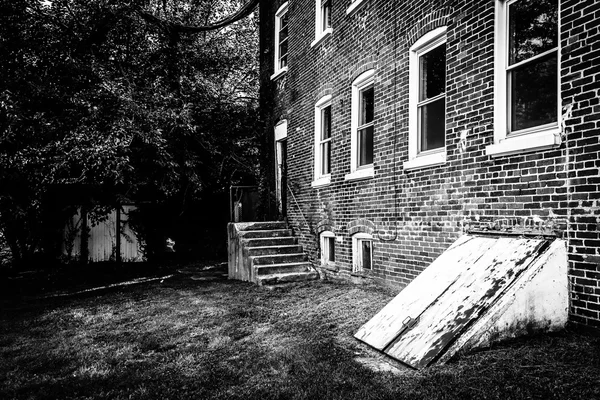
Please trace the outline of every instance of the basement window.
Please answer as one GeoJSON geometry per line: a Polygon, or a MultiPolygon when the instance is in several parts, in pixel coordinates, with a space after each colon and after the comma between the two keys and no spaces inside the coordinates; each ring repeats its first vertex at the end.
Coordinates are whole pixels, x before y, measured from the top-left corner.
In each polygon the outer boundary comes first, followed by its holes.
{"type": "Polygon", "coordinates": [[[361,273],[370,272],[373,267],[373,239],[370,234],[362,233],[358,233],[353,236],[353,273],[361,273]]]}
{"type": "Polygon", "coordinates": [[[490,155],[508,155],[529,150],[541,150],[561,145],[559,120],[560,110],[559,91],[560,85],[559,62],[559,2],[543,0],[496,0],[496,7],[494,127],[494,144],[487,147],[486,152],[490,155]]]}
{"type": "Polygon", "coordinates": [[[335,267],[335,236],[333,232],[329,231],[326,231],[320,234],[321,261],[321,265],[327,267],[335,267]]]}

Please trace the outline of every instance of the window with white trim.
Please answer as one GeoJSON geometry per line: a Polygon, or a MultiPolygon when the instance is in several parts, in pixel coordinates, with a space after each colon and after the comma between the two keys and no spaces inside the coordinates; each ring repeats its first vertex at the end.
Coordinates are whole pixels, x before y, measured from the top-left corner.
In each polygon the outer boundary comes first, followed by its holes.
{"type": "Polygon", "coordinates": [[[335,236],[333,232],[329,231],[325,231],[320,234],[321,261],[321,265],[331,267],[335,266],[335,236]]]}
{"type": "Polygon", "coordinates": [[[374,159],[374,105],[375,101],[374,80],[374,70],[369,70],[360,75],[352,84],[351,149],[351,173],[345,176],[346,180],[369,178],[373,177],[374,173],[373,163],[374,159]]]}
{"type": "Polygon", "coordinates": [[[332,0],[316,0],[315,9],[315,40],[311,44],[311,46],[315,46],[317,44],[328,35],[332,33],[331,17],[332,7],[332,0]]]}
{"type": "Polygon", "coordinates": [[[529,150],[539,150],[560,145],[560,127],[559,120],[560,110],[559,91],[560,85],[559,62],[560,55],[559,46],[559,0],[496,0],[495,85],[494,110],[494,144],[486,149],[489,155],[503,155],[529,150]]]}
{"type": "Polygon", "coordinates": [[[446,27],[441,27],[427,33],[411,47],[409,57],[409,161],[404,163],[404,168],[408,169],[443,164],[446,160],[446,128],[445,124],[446,104],[446,27]]]}
{"type": "Polygon", "coordinates": [[[353,244],[353,272],[358,273],[362,273],[373,270],[373,239],[371,235],[366,233],[358,233],[352,236],[353,244]]]}
{"type": "Polygon", "coordinates": [[[325,185],[330,183],[331,173],[331,149],[332,133],[331,126],[332,118],[331,95],[327,95],[320,99],[315,106],[315,167],[313,186],[325,185]]]}
{"type": "Polygon", "coordinates": [[[286,1],[277,11],[275,17],[275,64],[274,73],[272,79],[287,71],[288,67],[288,4],[286,1]]]}

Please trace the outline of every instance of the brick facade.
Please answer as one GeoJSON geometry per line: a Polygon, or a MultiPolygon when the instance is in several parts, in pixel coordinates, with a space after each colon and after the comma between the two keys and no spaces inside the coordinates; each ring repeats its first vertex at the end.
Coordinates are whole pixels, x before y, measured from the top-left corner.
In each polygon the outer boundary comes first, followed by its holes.
{"type": "MultiPolygon", "coordinates": [[[[316,266],[320,263],[318,233],[330,229],[338,238],[335,250],[336,273],[327,269],[327,274],[348,279],[369,279],[402,286],[411,281],[465,231],[481,229],[562,236],[568,241],[572,322],[600,328],[600,62],[600,3],[589,1],[560,1],[560,99],[563,111],[561,144],[547,149],[492,157],[485,148],[494,143],[494,98],[495,0],[401,1],[366,0],[352,13],[346,14],[352,0],[340,0],[332,4],[332,34],[311,47],[315,34],[315,0],[289,0],[289,71],[273,81],[273,46],[263,44],[262,53],[271,62],[263,62],[263,85],[275,91],[268,124],[273,125],[281,118],[288,119],[288,219],[316,266]],[[446,163],[407,171],[402,164],[408,160],[409,48],[428,31],[446,26],[446,163]],[[352,80],[368,69],[375,69],[374,178],[359,180],[345,180],[350,170],[352,80]],[[332,156],[330,184],[313,189],[315,103],[326,94],[332,95],[332,156]],[[358,232],[373,234],[373,270],[366,274],[352,274],[352,235],[358,232]]],[[[282,2],[261,2],[261,16],[272,15],[282,2]]]]}

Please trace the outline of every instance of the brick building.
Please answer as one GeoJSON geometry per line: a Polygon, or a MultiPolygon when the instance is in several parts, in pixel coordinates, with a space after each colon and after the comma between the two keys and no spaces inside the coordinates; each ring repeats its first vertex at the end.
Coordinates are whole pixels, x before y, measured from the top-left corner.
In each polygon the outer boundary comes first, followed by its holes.
{"type": "Polygon", "coordinates": [[[267,147],[273,150],[274,189],[282,211],[316,267],[329,276],[355,280],[372,280],[402,286],[410,282],[464,232],[476,230],[508,234],[557,235],[567,241],[570,294],[570,320],[577,324],[600,328],[600,2],[589,0],[430,0],[337,0],[291,0],[287,1],[261,1],[261,97],[267,129],[267,147]]]}

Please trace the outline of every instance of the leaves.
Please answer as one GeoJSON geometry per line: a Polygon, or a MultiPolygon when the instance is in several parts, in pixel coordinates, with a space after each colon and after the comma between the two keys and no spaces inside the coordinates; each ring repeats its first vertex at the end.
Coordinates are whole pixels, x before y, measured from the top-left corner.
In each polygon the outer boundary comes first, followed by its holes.
{"type": "Polygon", "coordinates": [[[87,190],[93,203],[95,188],[102,188],[102,199],[163,202],[176,198],[183,207],[207,191],[224,190],[231,184],[253,176],[257,162],[257,20],[251,16],[219,30],[188,35],[147,23],[140,15],[140,10],[165,18],[168,23],[202,25],[219,20],[242,7],[242,0],[221,1],[85,0],[0,0],[0,68],[3,72],[0,90],[0,226],[8,237],[9,225],[17,226],[19,220],[42,221],[41,210],[45,195],[56,185],[79,185],[87,190]]]}

